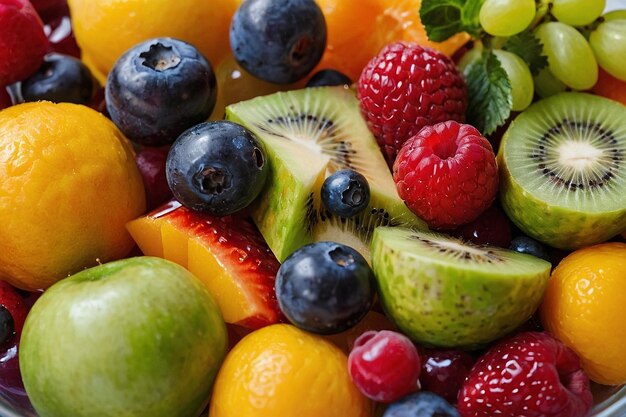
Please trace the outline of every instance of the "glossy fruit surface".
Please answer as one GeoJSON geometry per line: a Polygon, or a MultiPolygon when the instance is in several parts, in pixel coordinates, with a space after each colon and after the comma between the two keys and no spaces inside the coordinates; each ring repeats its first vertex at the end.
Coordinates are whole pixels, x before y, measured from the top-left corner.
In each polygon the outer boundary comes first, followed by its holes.
{"type": "Polygon", "coordinates": [[[308,82],[307,81],[306,87],[332,86],[341,85],[352,85],[352,80],[348,76],[336,70],[330,69],[325,69],[319,71],[312,75],[308,82]]]}
{"type": "Polygon", "coordinates": [[[134,45],[155,37],[170,37],[191,43],[213,64],[219,62],[222,57],[228,53],[228,30],[232,16],[241,0],[217,0],[209,2],[198,2],[194,0],[68,0],[76,39],[83,53],[83,59],[102,83],[118,58],[134,45]],[[211,22],[211,29],[207,30],[206,22],[211,22]]]}
{"type": "Polygon", "coordinates": [[[591,23],[600,16],[604,9],[606,4],[605,0],[554,0],[550,12],[559,21],[572,26],[583,26],[591,23]]]}
{"type": "Polygon", "coordinates": [[[450,232],[453,235],[478,245],[490,245],[505,248],[509,246],[511,242],[511,227],[508,219],[501,209],[495,206],[491,206],[479,215],[475,220],[460,227],[450,232]]]}
{"type": "Polygon", "coordinates": [[[166,163],[166,173],[168,184],[176,199],[188,208],[219,216],[232,214],[246,207],[259,195],[268,175],[269,168],[263,146],[253,134],[241,125],[226,121],[201,123],[183,133],[174,143],[169,151],[166,163]]]}
{"type": "Polygon", "coordinates": [[[418,380],[421,369],[420,357],[416,348],[409,338],[398,332],[386,331],[369,331],[364,333],[357,339],[348,359],[348,365],[351,378],[363,394],[369,398],[378,402],[393,402],[418,389],[418,380]]]}
{"type": "Polygon", "coordinates": [[[56,281],[86,267],[125,256],[134,245],[125,228],[125,223],[143,213],[145,209],[145,200],[141,176],[135,164],[133,151],[129,143],[110,120],[88,107],[66,103],[35,102],[13,106],[0,112],[0,176],[3,180],[0,188],[0,214],[0,277],[20,288],[32,290],[46,288],[56,281]]]}
{"type": "Polygon", "coordinates": [[[489,349],[476,363],[467,377],[458,398],[458,408],[462,417],[490,417],[497,415],[510,417],[525,416],[540,417],[585,417],[590,409],[593,401],[588,378],[581,368],[578,356],[570,349],[562,343],[548,334],[536,332],[525,332],[503,340],[489,349]]]}
{"type": "Polygon", "coordinates": [[[105,94],[107,110],[112,120],[129,139],[145,145],[158,146],[172,143],[184,131],[206,120],[212,112],[216,101],[217,88],[215,75],[210,63],[206,59],[193,45],[173,38],[156,38],[140,43],[123,54],[115,64],[107,79],[105,94]]]}
{"type": "Polygon", "coordinates": [[[539,242],[529,237],[525,236],[519,236],[510,241],[509,249],[522,253],[526,253],[532,255],[550,262],[551,260],[550,255],[546,247],[539,242]]]}
{"type": "Polygon", "coordinates": [[[390,167],[404,142],[419,132],[423,127],[450,120],[464,122],[467,103],[466,84],[451,59],[432,49],[409,43],[396,42],[386,46],[367,64],[358,81],[358,95],[361,111],[377,141],[390,167]]]}
{"type": "Polygon", "coordinates": [[[460,33],[441,43],[429,41],[419,15],[421,0],[317,0],[324,14],[328,30],[328,38],[326,50],[317,69],[334,68],[344,73],[353,80],[357,80],[366,64],[388,43],[401,40],[431,47],[449,56],[453,55],[455,51],[468,41],[469,35],[460,33]]]}
{"type": "Polygon", "coordinates": [[[151,416],[155,417],[196,416],[206,404],[216,374],[226,353],[227,337],[225,325],[216,303],[197,279],[184,268],[163,259],[147,257],[135,257],[101,265],[85,270],[59,282],[45,292],[32,308],[25,325],[20,348],[21,367],[27,392],[38,414],[52,417],[71,416],[151,416]]]}
{"type": "Polygon", "coordinates": [[[150,211],[165,203],[172,198],[172,193],[167,183],[165,166],[169,147],[144,147],[138,150],[136,157],[136,164],[142,176],[146,198],[146,210],[150,211]]]}
{"type": "Polygon", "coordinates": [[[481,7],[479,15],[479,20],[481,25],[486,32],[495,36],[511,36],[521,32],[529,26],[535,16],[536,10],[535,0],[485,0],[481,7]]]}
{"type": "Polygon", "coordinates": [[[581,358],[584,369],[593,381],[604,384],[626,384],[626,362],[623,357],[626,350],[626,324],[620,319],[626,312],[626,307],[621,295],[626,291],[626,244],[616,242],[596,245],[575,251],[564,259],[553,272],[541,308],[541,319],[545,329],[576,351],[581,358]]]}
{"type": "Polygon", "coordinates": [[[421,352],[422,362],[422,369],[419,380],[422,389],[437,394],[452,404],[456,404],[459,391],[465,379],[476,360],[467,352],[460,350],[450,350],[428,349],[421,352]]]}
{"type": "Polygon", "coordinates": [[[230,31],[230,45],[237,62],[250,73],[263,80],[280,84],[290,84],[303,78],[318,64],[326,45],[326,24],[321,10],[314,0],[284,0],[279,2],[268,0],[246,0],[237,10],[232,21],[230,31]]]}
{"type": "Polygon", "coordinates": [[[245,337],[229,352],[216,380],[209,412],[209,417],[266,417],[287,416],[310,417],[369,417],[371,404],[353,384],[348,373],[347,357],[341,350],[321,337],[302,331],[291,325],[280,324],[263,328],[245,337]]]}
{"type": "Polygon", "coordinates": [[[626,82],[626,18],[607,21],[600,24],[591,34],[589,38],[589,42],[600,67],[615,77],[626,82]]]}
{"type": "Polygon", "coordinates": [[[276,274],[280,265],[260,234],[248,218],[242,215],[215,217],[187,209],[174,201],[158,208],[152,212],[128,223],[127,228],[144,254],[161,257],[175,262],[186,268],[200,279],[217,302],[226,322],[249,328],[256,328],[285,320],[279,309],[274,290],[276,274]]]}
{"type": "Polygon", "coordinates": [[[371,269],[364,257],[351,247],[332,242],[317,242],[298,249],[283,262],[276,277],[276,295],[281,309],[290,322],[300,328],[314,333],[325,334],[340,333],[356,325],[368,312],[373,302],[375,281],[371,269]]]}
{"type": "Polygon", "coordinates": [[[48,41],[45,35],[42,21],[30,2],[26,0],[3,0],[0,4],[0,87],[25,79],[38,69],[48,46],[48,41]]]}
{"type": "Polygon", "coordinates": [[[394,165],[394,179],[399,195],[411,210],[427,222],[431,228],[451,229],[475,219],[493,203],[498,189],[498,180],[496,160],[490,144],[473,126],[450,121],[426,127],[406,142],[400,151],[394,165]]]}
{"type": "Polygon", "coordinates": [[[361,212],[368,206],[370,199],[370,192],[369,185],[366,178],[358,172],[349,169],[347,170],[340,170],[335,172],[326,178],[321,188],[321,198],[323,203],[327,210],[339,216],[349,218],[361,212]]]}
{"type": "Polygon", "coordinates": [[[407,396],[400,400],[390,405],[385,411],[382,417],[411,417],[415,416],[424,417],[459,417],[458,411],[441,397],[433,393],[427,392],[419,392],[407,396]]]}
{"type": "Polygon", "coordinates": [[[23,100],[27,102],[45,100],[55,102],[66,102],[78,104],[88,104],[91,100],[97,87],[97,83],[86,66],[80,60],[70,56],[53,53],[45,56],[42,64],[36,72],[20,83],[20,90],[23,100]]]}
{"type": "Polygon", "coordinates": [[[532,75],[528,66],[523,59],[514,53],[502,50],[494,50],[494,53],[498,59],[502,67],[505,71],[511,84],[512,88],[511,94],[512,98],[512,111],[522,111],[530,105],[533,99],[534,93],[534,85],[532,75]]]}
{"type": "Polygon", "coordinates": [[[550,72],[558,79],[571,88],[577,90],[585,90],[590,88],[597,82],[598,65],[590,45],[583,35],[572,27],[560,22],[549,22],[541,25],[534,32],[544,46],[543,50],[548,59],[550,72]]]}

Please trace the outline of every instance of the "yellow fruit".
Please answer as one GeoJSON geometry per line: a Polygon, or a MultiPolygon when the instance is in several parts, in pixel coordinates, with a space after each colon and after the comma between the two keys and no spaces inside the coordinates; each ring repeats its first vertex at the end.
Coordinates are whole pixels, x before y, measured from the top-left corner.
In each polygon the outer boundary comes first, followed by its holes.
{"type": "Polygon", "coordinates": [[[241,0],[68,0],[75,36],[83,54],[83,59],[89,66],[100,81],[104,79],[115,62],[124,52],[138,43],[151,38],[169,36],[189,42],[198,48],[212,64],[216,65],[224,54],[229,51],[228,33],[231,19],[241,0]]]}
{"type": "Polygon", "coordinates": [[[81,105],[38,102],[12,106],[0,112],[0,253],[0,278],[20,288],[31,290],[46,288],[58,280],[87,267],[123,257],[132,249],[133,242],[124,225],[145,211],[145,196],[141,177],[135,163],[132,147],[111,121],[96,111],[81,105]]]}
{"type": "Polygon", "coordinates": [[[371,404],[356,388],[349,377],[346,355],[331,343],[318,336],[310,334],[290,325],[278,324],[262,328],[244,337],[229,353],[217,376],[208,417],[370,417],[371,404]]]}
{"type": "Polygon", "coordinates": [[[593,246],[578,250],[566,257],[553,272],[540,311],[543,325],[551,333],[570,347],[580,356],[584,369],[592,380],[601,384],[614,385],[626,383],[626,304],[623,299],[626,292],[626,244],[613,242],[593,246]]]}
{"type": "Polygon", "coordinates": [[[394,41],[408,41],[432,47],[448,55],[452,54],[470,39],[467,34],[459,34],[441,43],[430,42],[427,37],[419,15],[421,0],[316,0],[325,15],[328,33],[327,46],[325,53],[317,69],[332,68],[343,72],[350,77],[353,81],[357,81],[363,68],[380,50],[383,46],[394,41]]]}

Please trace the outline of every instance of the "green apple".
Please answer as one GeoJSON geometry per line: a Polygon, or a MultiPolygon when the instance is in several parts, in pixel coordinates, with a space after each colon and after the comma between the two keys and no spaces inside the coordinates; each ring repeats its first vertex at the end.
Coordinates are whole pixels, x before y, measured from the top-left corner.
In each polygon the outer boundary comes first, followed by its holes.
{"type": "Polygon", "coordinates": [[[207,403],[214,379],[227,350],[227,336],[225,324],[217,305],[199,281],[187,270],[169,261],[151,257],[135,257],[105,264],[80,272],[53,285],[36,302],[28,316],[23,331],[20,349],[20,365],[25,387],[34,408],[41,417],[131,417],[138,416],[161,417],[197,417],[207,403]]]}

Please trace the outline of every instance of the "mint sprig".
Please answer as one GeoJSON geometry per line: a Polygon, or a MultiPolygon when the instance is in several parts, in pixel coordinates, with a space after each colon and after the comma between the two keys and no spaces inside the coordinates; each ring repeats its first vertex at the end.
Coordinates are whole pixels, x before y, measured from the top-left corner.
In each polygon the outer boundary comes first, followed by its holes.
{"type": "Polygon", "coordinates": [[[433,41],[439,42],[444,41],[457,33],[466,32],[475,37],[479,36],[482,30],[479,21],[479,16],[480,8],[484,0],[423,0],[420,9],[420,15],[421,21],[425,28],[428,38],[433,41]]]}
{"type": "Polygon", "coordinates": [[[548,66],[548,59],[543,53],[543,46],[540,40],[530,31],[524,31],[507,39],[503,45],[502,49],[516,54],[522,58],[528,65],[532,74],[537,75],[544,68],[548,66]]]}
{"type": "Polygon", "coordinates": [[[466,81],[468,89],[468,109],[467,114],[468,122],[474,126],[485,135],[490,135],[500,126],[504,124],[511,112],[512,103],[511,84],[505,71],[497,58],[491,51],[487,50],[479,59],[470,65],[466,72],[466,81]]]}

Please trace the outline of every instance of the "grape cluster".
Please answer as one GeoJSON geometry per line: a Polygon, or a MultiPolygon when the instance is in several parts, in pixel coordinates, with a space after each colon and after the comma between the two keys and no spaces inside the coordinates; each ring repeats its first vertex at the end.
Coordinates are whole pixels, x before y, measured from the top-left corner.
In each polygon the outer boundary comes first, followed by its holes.
{"type": "Polygon", "coordinates": [[[598,78],[598,66],[616,78],[626,81],[626,10],[611,11],[603,15],[606,0],[502,0],[485,0],[480,10],[479,21],[485,35],[475,48],[459,63],[462,69],[480,56],[483,47],[490,46],[508,76],[512,89],[512,111],[521,111],[531,104],[534,93],[543,98],[568,89],[587,90],[594,86],[598,78]],[[526,31],[532,33],[542,43],[542,54],[547,58],[548,66],[532,74],[524,56],[501,49],[509,37],[518,35],[526,31]]]}

